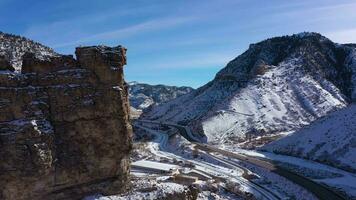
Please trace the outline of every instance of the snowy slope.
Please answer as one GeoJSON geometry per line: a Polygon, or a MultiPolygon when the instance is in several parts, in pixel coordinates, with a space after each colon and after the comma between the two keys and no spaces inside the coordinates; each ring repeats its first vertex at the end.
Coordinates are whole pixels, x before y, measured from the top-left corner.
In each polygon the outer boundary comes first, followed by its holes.
{"type": "Polygon", "coordinates": [[[310,125],[283,138],[273,142],[261,148],[264,149],[263,150],[305,158],[322,162],[355,172],[356,172],[356,104],[353,104],[348,107],[335,112],[314,122],[310,125]]]}
{"type": "Polygon", "coordinates": [[[247,51],[233,60],[217,74],[214,80],[193,92],[161,105],[154,108],[142,117],[147,119],[171,121],[190,126],[196,133],[204,133],[210,142],[235,142],[250,136],[254,137],[274,133],[288,132],[298,129],[327,114],[348,105],[352,100],[356,83],[355,76],[355,47],[351,45],[344,45],[336,44],[317,33],[306,33],[269,39],[256,44],[252,44],[247,51]]]}
{"type": "Polygon", "coordinates": [[[130,104],[132,107],[136,109],[141,110],[148,108],[149,106],[163,103],[178,97],[184,94],[186,94],[194,90],[192,89],[194,88],[186,87],[181,87],[161,85],[151,85],[142,83],[134,82],[129,82],[129,94],[130,104]]]}
{"type": "Polygon", "coordinates": [[[0,56],[4,56],[10,63],[15,70],[16,71],[21,71],[22,61],[22,56],[27,52],[34,53],[36,57],[41,59],[45,59],[48,57],[58,56],[60,54],[58,54],[52,49],[43,45],[26,38],[19,36],[4,33],[0,32],[0,56]]]}

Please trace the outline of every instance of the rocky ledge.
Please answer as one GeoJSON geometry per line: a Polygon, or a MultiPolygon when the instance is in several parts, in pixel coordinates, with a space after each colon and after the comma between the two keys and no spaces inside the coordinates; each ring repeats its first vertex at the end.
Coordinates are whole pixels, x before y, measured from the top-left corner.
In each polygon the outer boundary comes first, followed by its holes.
{"type": "Polygon", "coordinates": [[[116,47],[93,46],[76,48],[76,54],[77,60],[70,56],[51,56],[44,59],[39,59],[30,54],[23,55],[22,73],[12,73],[9,64],[2,56],[0,62],[0,82],[0,199],[8,200],[47,199],[78,199],[91,194],[99,193],[107,195],[123,192],[127,188],[129,172],[129,153],[131,149],[132,130],[129,121],[129,108],[127,86],[123,77],[123,67],[126,63],[125,53],[126,49],[120,46],[116,47]]]}

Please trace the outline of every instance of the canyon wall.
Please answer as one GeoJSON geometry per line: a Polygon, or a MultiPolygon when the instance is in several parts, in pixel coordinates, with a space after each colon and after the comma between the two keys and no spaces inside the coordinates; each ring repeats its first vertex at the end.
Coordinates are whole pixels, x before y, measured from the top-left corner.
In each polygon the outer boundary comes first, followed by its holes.
{"type": "MultiPolygon", "coordinates": [[[[108,195],[123,192],[127,188],[129,177],[129,153],[131,149],[132,130],[129,121],[129,108],[127,87],[123,75],[123,67],[126,63],[125,48],[120,46],[116,47],[95,46],[76,48],[76,54],[77,60],[70,56],[52,56],[40,59],[30,54],[24,54],[21,73],[14,73],[7,70],[9,66],[0,66],[0,199],[8,200],[47,199],[79,199],[86,195],[97,193],[108,195]]],[[[4,60],[0,64],[7,64],[4,60]]]]}

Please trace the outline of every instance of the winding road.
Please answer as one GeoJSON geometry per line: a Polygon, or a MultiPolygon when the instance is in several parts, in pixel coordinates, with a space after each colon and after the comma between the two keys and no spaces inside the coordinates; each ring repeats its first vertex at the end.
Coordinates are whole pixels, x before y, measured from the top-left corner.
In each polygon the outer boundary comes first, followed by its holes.
{"type": "MultiPolygon", "coordinates": [[[[250,156],[248,157],[242,154],[233,153],[225,150],[220,149],[210,145],[201,143],[199,139],[192,134],[189,128],[180,125],[169,123],[145,120],[139,120],[139,122],[163,125],[176,128],[182,136],[194,144],[196,148],[205,153],[213,159],[219,162],[242,171],[245,172],[240,176],[236,176],[219,171],[222,174],[230,179],[236,180],[239,184],[244,185],[254,190],[266,199],[282,199],[273,192],[254,182],[243,177],[247,169],[224,158],[233,158],[262,168],[269,171],[269,172],[277,174],[304,188],[316,196],[319,200],[344,200],[345,198],[326,187],[314,181],[303,176],[299,175],[273,163],[273,161],[265,160],[250,156]],[[222,157],[215,156],[211,153],[220,154],[222,157]]],[[[213,166],[209,166],[209,164],[204,163],[193,160],[188,161],[207,170],[201,170],[201,172],[210,175],[215,175],[207,172],[216,170],[213,166]]],[[[167,158],[174,158],[178,160],[187,160],[187,159],[177,155],[163,151],[161,151],[157,154],[167,158]]],[[[161,138],[159,142],[160,148],[165,149],[167,146],[168,136],[165,134],[160,134],[159,138],[161,138]]]]}
{"type": "MultiPolygon", "coordinates": [[[[159,144],[158,148],[151,149],[151,152],[160,157],[168,159],[174,159],[178,161],[183,161],[191,163],[195,165],[195,169],[194,170],[202,174],[212,177],[216,180],[221,181],[225,181],[227,180],[235,182],[244,187],[248,188],[253,191],[253,193],[259,195],[260,199],[277,200],[283,199],[271,191],[257,184],[246,179],[243,175],[246,169],[239,166],[234,166],[236,170],[241,172],[241,175],[234,175],[229,171],[225,171],[218,168],[217,169],[217,165],[214,165],[208,162],[200,161],[195,161],[197,160],[187,158],[171,153],[170,154],[168,149],[167,151],[168,134],[161,134],[156,131],[146,127],[138,125],[135,126],[143,129],[152,134],[156,135],[155,142],[159,144]]],[[[221,159],[217,159],[213,156],[209,154],[206,156],[210,156],[217,161],[223,164],[227,164],[221,159]]],[[[155,121],[154,124],[158,124],[155,121]]],[[[151,123],[146,121],[144,122],[151,123]]],[[[227,188],[224,189],[228,190],[227,188]]]]}

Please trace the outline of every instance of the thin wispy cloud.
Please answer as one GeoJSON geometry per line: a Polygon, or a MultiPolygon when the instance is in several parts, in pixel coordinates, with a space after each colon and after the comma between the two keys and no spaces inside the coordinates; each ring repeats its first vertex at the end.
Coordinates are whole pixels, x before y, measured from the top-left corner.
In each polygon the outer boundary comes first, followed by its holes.
{"type": "Polygon", "coordinates": [[[195,69],[199,68],[203,69],[210,68],[220,68],[224,67],[227,63],[229,61],[233,59],[236,55],[231,53],[232,52],[214,52],[216,53],[196,54],[190,56],[182,57],[177,57],[172,60],[176,60],[173,62],[163,59],[162,61],[158,61],[157,63],[151,63],[152,66],[151,69],[157,69],[155,70],[164,69],[195,69]]]}
{"type": "MultiPolygon", "coordinates": [[[[253,20],[247,25],[243,28],[252,30],[255,29],[271,28],[276,29],[277,27],[281,30],[286,29],[291,29],[290,26],[295,28],[302,27],[306,30],[318,23],[322,27],[327,21],[329,24],[327,25],[335,25],[330,23],[330,21],[345,20],[353,20],[356,16],[356,2],[337,2],[334,4],[330,4],[324,5],[317,2],[309,1],[311,2],[290,5],[290,9],[285,9],[275,10],[270,13],[265,13],[268,17],[261,15],[257,18],[253,20]]],[[[315,27],[313,31],[318,31],[315,27]]]]}
{"type": "Polygon", "coordinates": [[[92,13],[83,15],[79,15],[74,18],[68,17],[56,21],[52,21],[45,23],[38,23],[40,24],[33,23],[22,33],[27,37],[39,40],[44,43],[54,48],[63,46],[66,44],[78,45],[74,41],[86,40],[85,39],[97,34],[101,34],[94,32],[101,29],[94,29],[100,24],[104,25],[113,20],[127,22],[123,19],[128,19],[134,16],[147,15],[155,12],[158,6],[154,5],[147,5],[139,7],[135,7],[127,9],[112,9],[108,11],[99,11],[96,13],[92,13]]]}
{"type": "Polygon", "coordinates": [[[291,1],[277,0],[264,4],[257,0],[218,0],[176,1],[157,0],[153,1],[122,1],[110,0],[105,3],[98,1],[90,1],[85,4],[81,1],[72,1],[64,0],[60,3],[40,2],[31,7],[31,3],[21,4],[6,0],[8,8],[0,7],[0,25],[5,31],[9,28],[7,16],[11,16],[11,27],[22,26],[15,32],[45,44],[64,54],[72,53],[75,47],[81,45],[95,45],[99,44],[112,45],[121,44],[128,48],[128,65],[125,69],[127,77],[133,77],[141,71],[146,76],[145,80],[157,81],[157,77],[149,79],[160,75],[170,77],[178,76],[179,84],[200,80],[202,84],[212,79],[217,71],[226,65],[228,61],[234,58],[247,49],[249,45],[274,36],[287,35],[305,31],[319,32],[336,42],[343,43],[356,43],[356,26],[354,20],[356,16],[356,2],[347,0],[309,0],[291,1]],[[34,8],[25,13],[15,13],[19,8],[23,9],[27,7],[34,8]],[[187,80],[187,74],[193,74],[189,77],[195,80],[187,80]],[[81,6],[80,10],[72,9],[81,6]]]}
{"type": "Polygon", "coordinates": [[[195,19],[191,18],[179,17],[178,18],[158,19],[144,22],[123,28],[95,34],[94,35],[77,40],[59,44],[55,44],[54,47],[57,48],[66,46],[77,45],[93,42],[107,40],[118,40],[129,37],[132,37],[138,34],[146,33],[150,31],[154,31],[161,30],[166,28],[178,26],[187,22],[191,22],[195,19]]]}

